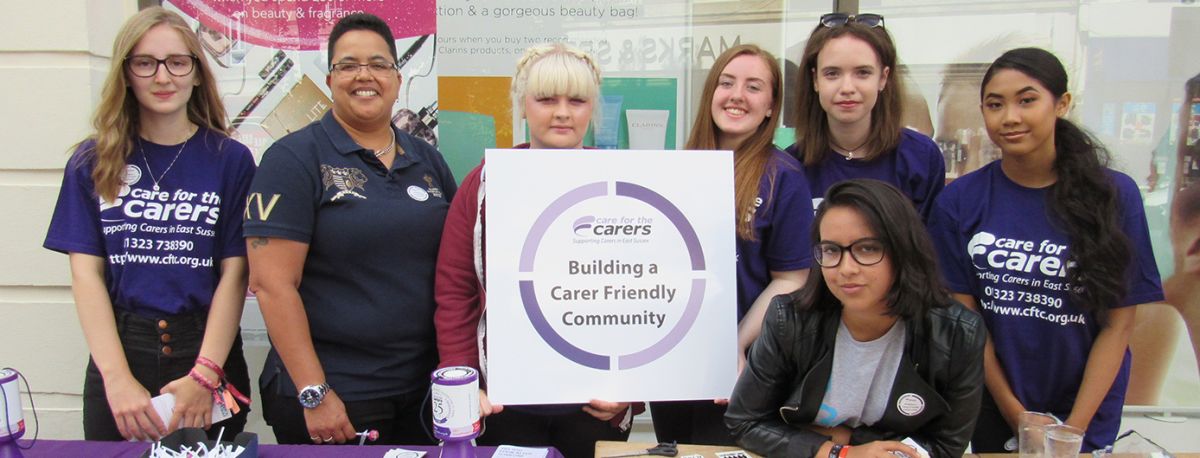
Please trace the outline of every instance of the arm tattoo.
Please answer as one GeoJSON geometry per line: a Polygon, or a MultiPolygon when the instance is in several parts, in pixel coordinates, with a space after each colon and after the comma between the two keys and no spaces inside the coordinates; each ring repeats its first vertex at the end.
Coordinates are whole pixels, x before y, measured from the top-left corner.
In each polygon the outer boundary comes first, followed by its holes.
{"type": "Polygon", "coordinates": [[[253,249],[255,249],[268,245],[269,241],[268,237],[257,237],[259,238],[252,239],[249,246],[253,249]]]}

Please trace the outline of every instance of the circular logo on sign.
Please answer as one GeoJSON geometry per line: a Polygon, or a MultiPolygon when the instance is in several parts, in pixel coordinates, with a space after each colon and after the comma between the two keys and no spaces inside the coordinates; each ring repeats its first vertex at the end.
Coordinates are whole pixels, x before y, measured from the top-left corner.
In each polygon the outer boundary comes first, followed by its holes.
{"type": "MultiPolygon", "coordinates": [[[[592,199],[631,199],[639,202],[666,219],[680,238],[683,252],[678,256],[688,267],[687,275],[677,279],[682,306],[679,317],[663,329],[660,336],[633,351],[614,354],[600,354],[583,348],[568,335],[560,334],[547,318],[543,307],[548,300],[563,299],[562,293],[551,292],[549,297],[539,297],[533,278],[519,280],[519,291],[526,314],[538,335],[560,355],[583,366],[601,370],[637,368],[650,363],[667,354],[681,342],[699,316],[705,293],[707,270],[705,258],[697,233],[680,209],[659,193],[635,183],[617,181],[589,183],[566,192],[541,212],[528,234],[519,259],[519,273],[532,273],[543,240],[554,223],[574,208],[592,199]]],[[[628,225],[611,225],[610,217],[602,219],[590,215],[582,217],[568,216],[570,222],[569,231],[581,241],[616,242],[650,236],[653,232],[651,225],[638,225],[636,218],[622,218],[622,221],[635,221],[628,225]]],[[[665,284],[644,292],[652,295],[669,289],[665,284]]],[[[563,315],[563,323],[570,317],[583,324],[586,317],[563,315]]],[[[609,319],[617,315],[596,315],[586,319],[609,319]]],[[[595,261],[597,271],[607,268],[601,261],[595,261]]],[[[598,289],[591,293],[585,291],[580,294],[600,294],[602,290],[598,289]]],[[[614,288],[623,295],[625,288],[614,288]]],[[[674,299],[675,289],[671,288],[670,296],[674,299]]],[[[663,318],[657,318],[660,326],[664,324],[663,318]]]]}
{"type": "Polygon", "coordinates": [[[142,175],[140,168],[135,165],[130,164],[126,166],[122,180],[125,185],[132,185],[138,182],[142,175]]]}
{"type": "Polygon", "coordinates": [[[415,185],[407,187],[407,192],[410,197],[415,200],[423,202],[429,199],[429,195],[427,191],[415,185]]]}
{"type": "Polygon", "coordinates": [[[896,407],[900,413],[906,416],[915,416],[921,413],[925,407],[925,401],[919,395],[912,393],[908,393],[901,395],[897,401],[896,407]]]}

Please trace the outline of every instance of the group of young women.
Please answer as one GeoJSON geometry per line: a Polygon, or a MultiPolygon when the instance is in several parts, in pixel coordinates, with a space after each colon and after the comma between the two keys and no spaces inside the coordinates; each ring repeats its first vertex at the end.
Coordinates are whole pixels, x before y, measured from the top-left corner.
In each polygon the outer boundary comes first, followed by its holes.
{"type": "MultiPolygon", "coordinates": [[[[1136,304],[1162,299],[1137,188],[1127,176],[1108,169],[1105,149],[1064,117],[1071,104],[1065,69],[1052,54],[1034,47],[1008,51],[985,74],[980,102],[989,135],[1003,158],[944,187],[943,157],[932,140],[901,125],[902,90],[895,48],[880,15],[827,14],[813,31],[801,58],[793,146],[782,152],[772,142],[781,112],[782,74],[776,57],[754,45],[733,46],[718,57],[706,80],[686,148],[731,150],[734,154],[739,380],[729,399],[650,403],[658,439],[686,443],[733,444],[771,456],[918,456],[913,443],[935,456],[961,456],[969,441],[977,452],[1005,451],[1022,410],[1046,411],[1086,431],[1085,451],[1109,445],[1115,438],[1129,365],[1127,343],[1136,304]]],[[[422,422],[429,372],[437,366],[466,365],[482,370],[481,411],[488,418],[481,444],[554,445],[567,456],[590,456],[595,440],[624,440],[642,404],[598,399],[582,405],[499,406],[486,398],[485,265],[486,166],[482,163],[458,186],[437,150],[390,125],[390,114],[400,86],[394,39],[387,24],[370,14],[347,15],[331,31],[328,50],[333,107],[324,118],[275,142],[256,171],[249,151],[230,137],[215,82],[192,31],[173,13],[153,7],[130,18],[118,37],[92,136],[75,146],[44,246],[69,254],[78,311],[92,356],[84,385],[86,439],[156,438],[180,426],[208,426],[214,398],[236,411],[223,425],[227,436],[244,428],[250,388],[237,330],[246,284],[257,294],[273,345],[259,383],[266,417],[281,443],[344,443],[364,429],[379,429],[381,443],[426,443],[422,422]],[[176,396],[175,414],[164,424],[149,401],[160,392],[176,396]]],[[[514,112],[529,126],[530,140],[516,148],[581,149],[600,94],[600,68],[589,55],[564,44],[531,47],[518,62],[511,93],[514,112]]]]}

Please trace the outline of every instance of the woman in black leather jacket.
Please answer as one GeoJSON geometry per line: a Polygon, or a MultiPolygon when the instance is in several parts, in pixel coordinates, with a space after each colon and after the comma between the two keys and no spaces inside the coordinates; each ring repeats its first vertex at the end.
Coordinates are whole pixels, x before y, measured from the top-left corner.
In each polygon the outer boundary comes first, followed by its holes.
{"type": "Polygon", "coordinates": [[[916,458],[924,451],[935,457],[961,456],[971,436],[982,393],[982,353],[987,334],[981,318],[953,300],[940,281],[931,241],[911,203],[896,189],[881,181],[860,179],[840,183],[830,188],[817,212],[812,235],[814,258],[822,268],[811,270],[805,288],[773,299],[761,335],[750,349],[747,366],[737,382],[725,419],[742,447],[769,456],[834,458],[891,457],[895,451],[916,458]]]}

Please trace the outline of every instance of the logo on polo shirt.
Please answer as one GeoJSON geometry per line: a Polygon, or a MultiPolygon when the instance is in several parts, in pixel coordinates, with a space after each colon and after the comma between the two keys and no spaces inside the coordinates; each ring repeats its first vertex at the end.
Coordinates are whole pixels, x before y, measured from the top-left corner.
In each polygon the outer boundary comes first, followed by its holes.
{"type": "Polygon", "coordinates": [[[356,192],[355,189],[363,190],[365,193],[365,184],[368,178],[360,169],[351,167],[343,168],[337,168],[322,164],[321,168],[322,182],[325,190],[335,187],[340,191],[332,197],[329,201],[336,201],[344,197],[351,196],[366,200],[366,197],[356,192]]]}
{"type": "Polygon", "coordinates": [[[441,198],[443,197],[443,194],[439,187],[434,186],[434,179],[431,175],[425,174],[423,178],[427,186],[425,190],[428,194],[434,197],[441,198]]]}

